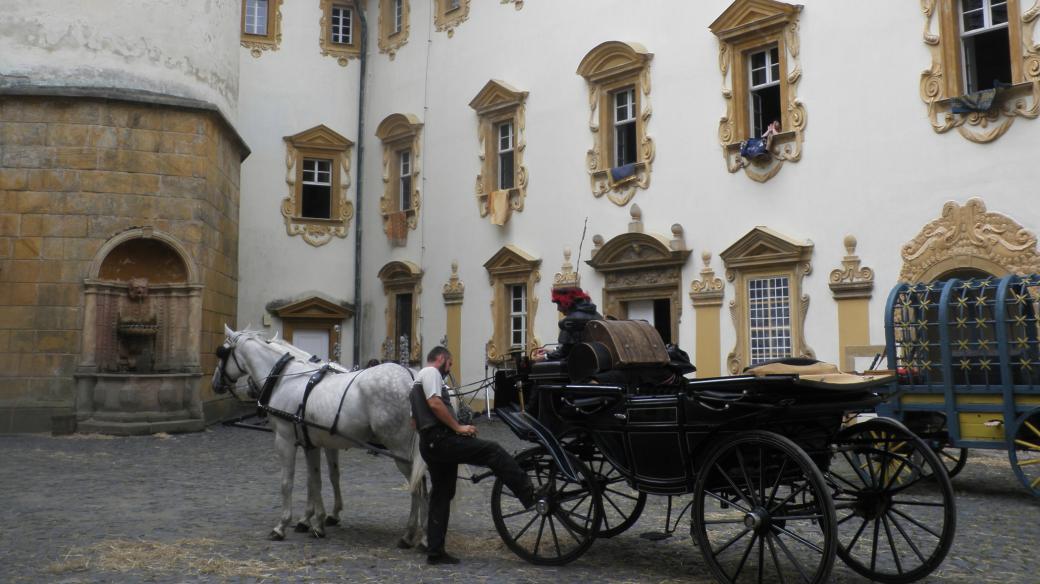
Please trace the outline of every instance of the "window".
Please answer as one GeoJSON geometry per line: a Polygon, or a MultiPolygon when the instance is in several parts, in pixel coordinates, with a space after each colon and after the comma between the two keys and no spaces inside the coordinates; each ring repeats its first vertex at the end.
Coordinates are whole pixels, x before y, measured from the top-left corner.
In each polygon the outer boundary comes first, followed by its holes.
{"type": "Polygon", "coordinates": [[[352,12],[350,8],[338,5],[333,5],[332,9],[331,28],[331,42],[338,44],[353,44],[352,12]]]}
{"type": "Polygon", "coordinates": [[[514,166],[513,122],[509,121],[501,123],[497,126],[498,144],[498,153],[497,157],[498,161],[498,189],[502,190],[514,188],[514,166]]]}
{"type": "Polygon", "coordinates": [[[301,235],[306,242],[314,246],[326,245],[333,237],[346,237],[350,220],[353,216],[353,205],[347,198],[347,192],[350,182],[349,173],[350,155],[353,143],[324,125],[320,125],[285,139],[287,150],[287,171],[286,182],[289,187],[289,196],[283,200],[281,208],[289,236],[301,235]]]}
{"type": "Polygon", "coordinates": [[[480,170],[476,183],[476,193],[480,217],[490,216],[492,224],[504,226],[514,211],[521,212],[524,207],[528,177],[524,164],[525,138],[525,103],[527,92],[520,91],[501,81],[489,80],[469,105],[477,112],[480,170]]]}
{"type": "Polygon", "coordinates": [[[268,0],[245,0],[246,6],[246,10],[244,20],[244,31],[246,34],[266,36],[268,27],[268,0]]]}
{"type": "Polygon", "coordinates": [[[353,15],[353,7],[344,0],[320,0],[322,15],[320,23],[320,43],[322,55],[335,57],[340,66],[347,66],[349,59],[358,58],[360,54],[360,46],[356,41],[353,15]]]}
{"type": "Polygon", "coordinates": [[[653,139],[646,132],[651,113],[650,101],[650,62],[653,56],[640,44],[608,41],[591,50],[582,60],[576,72],[587,80],[592,110],[589,123],[594,145],[587,151],[586,163],[593,195],[599,197],[606,195],[609,200],[620,206],[628,205],[638,189],[648,189],[655,151],[653,139]]]}
{"type": "Polygon", "coordinates": [[[751,125],[750,132],[752,137],[761,137],[766,128],[774,121],[779,121],[781,116],[780,95],[780,75],[779,52],[778,47],[773,47],[767,50],[750,53],[748,68],[750,76],[749,87],[750,121],[751,125]]]}
{"type": "Polygon", "coordinates": [[[789,357],[791,353],[791,333],[789,279],[785,276],[748,279],[748,307],[750,350],[750,364],[755,365],[772,360],[789,357]]]}
{"type": "Polygon", "coordinates": [[[804,73],[800,63],[799,13],[803,7],[774,1],[735,0],[709,27],[719,40],[719,61],[723,78],[722,93],[725,104],[725,114],[719,121],[718,134],[727,169],[731,174],[743,170],[746,176],[757,182],[765,182],[777,174],[785,162],[798,162],[801,158],[807,114],[802,102],[797,96],[797,89],[804,73]],[[753,159],[740,156],[741,144],[750,139],[761,138],[773,121],[778,122],[780,133],[772,134],[768,156],[753,159]]]}
{"type": "Polygon", "coordinates": [[[382,121],[376,130],[376,136],[383,142],[382,174],[383,194],[380,200],[380,211],[384,221],[384,230],[392,246],[403,246],[407,244],[408,231],[417,227],[418,213],[421,203],[420,185],[421,159],[420,151],[422,123],[413,114],[391,114],[382,121]]]}
{"type": "Polygon", "coordinates": [[[453,37],[456,28],[468,18],[470,0],[436,0],[435,4],[434,23],[438,32],[446,32],[449,38],[453,37]]]}
{"type": "Polygon", "coordinates": [[[636,109],[635,90],[630,87],[614,92],[614,167],[620,167],[635,163],[637,159],[636,153],[637,149],[636,140],[636,109]]]}
{"type": "Polygon", "coordinates": [[[486,355],[489,362],[500,365],[510,361],[512,352],[519,351],[529,355],[541,344],[535,335],[533,328],[538,301],[534,286],[541,279],[538,270],[541,260],[510,244],[503,247],[483,265],[490,277],[492,288],[492,335],[486,346],[486,355]]]}
{"type": "Polygon", "coordinates": [[[388,54],[391,60],[395,58],[397,50],[408,41],[410,8],[408,0],[379,0],[379,37],[378,42],[381,53],[388,54]]]}
{"type": "Polygon", "coordinates": [[[301,203],[301,217],[327,219],[331,218],[332,184],[332,160],[324,159],[315,159],[305,158],[303,161],[301,203]]]}
{"type": "Polygon", "coordinates": [[[382,283],[386,299],[386,338],[383,344],[383,357],[388,360],[400,361],[403,347],[402,337],[407,338],[408,348],[407,362],[418,364],[422,357],[422,337],[419,325],[421,280],[424,273],[414,263],[407,261],[391,261],[380,269],[378,276],[382,283]]]}
{"type": "Polygon", "coordinates": [[[523,349],[526,345],[527,311],[526,284],[515,284],[510,286],[510,337],[511,341],[510,346],[511,349],[523,349]]]}
{"type": "Polygon", "coordinates": [[[404,211],[411,208],[411,186],[412,182],[411,165],[411,153],[408,149],[397,152],[398,166],[399,171],[398,178],[398,192],[400,204],[400,210],[404,211]]]}
{"type": "Polygon", "coordinates": [[[281,39],[281,18],[280,9],[283,0],[241,0],[241,45],[249,49],[253,57],[259,58],[264,50],[277,50],[281,39]]]}
{"type": "Polygon", "coordinates": [[[343,352],[349,352],[349,348],[344,348],[342,335],[346,320],[352,318],[353,314],[348,303],[335,301],[317,296],[312,296],[277,307],[268,308],[279,319],[285,340],[324,359],[339,360],[343,352]]]}
{"type": "Polygon", "coordinates": [[[733,322],[736,330],[736,344],[725,360],[730,374],[740,374],[746,367],[771,360],[790,357],[815,358],[815,354],[805,341],[804,322],[809,300],[803,289],[804,276],[811,271],[812,242],[792,239],[766,227],[756,227],[720,254],[726,268],[727,277],[732,276],[734,297],[731,302],[733,322]]]}
{"type": "Polygon", "coordinates": [[[961,0],[961,34],[963,54],[963,68],[965,92],[970,93],[993,88],[997,82],[1008,84],[1012,81],[1008,18],[1008,6],[1006,0],[961,0]]]}
{"type": "Polygon", "coordinates": [[[954,129],[968,140],[978,143],[992,142],[1007,132],[1016,118],[1036,119],[1040,114],[1040,52],[1034,41],[1037,23],[1035,5],[1017,0],[930,0],[922,4],[925,23],[923,38],[931,54],[931,64],[921,74],[921,98],[928,106],[927,115],[935,133],[944,133],[954,129]],[[997,92],[980,95],[969,94],[1000,88],[997,92]]]}

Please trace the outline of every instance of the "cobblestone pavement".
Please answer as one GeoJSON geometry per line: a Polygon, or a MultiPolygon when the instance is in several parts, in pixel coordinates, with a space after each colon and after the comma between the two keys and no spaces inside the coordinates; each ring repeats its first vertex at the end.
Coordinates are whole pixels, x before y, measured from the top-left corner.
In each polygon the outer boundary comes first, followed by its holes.
{"type": "MultiPolygon", "coordinates": [[[[652,497],[641,520],[630,531],[610,540],[598,540],[582,558],[565,567],[545,568],[527,564],[505,548],[494,529],[489,510],[491,481],[461,487],[449,534],[448,549],[464,559],[458,567],[427,567],[422,554],[394,547],[408,516],[408,496],[401,476],[387,460],[352,451],[340,457],[345,500],[344,525],[329,528],[326,540],[290,532],[284,542],[269,542],[265,537],[279,515],[278,472],[270,434],[218,426],[199,434],[124,438],[24,436],[0,437],[0,582],[94,583],[99,582],[523,582],[579,583],[592,582],[711,582],[696,548],[690,542],[686,520],[675,537],[654,543],[639,534],[662,529],[665,500],[652,497]]],[[[958,498],[958,533],[952,551],[940,569],[924,581],[950,583],[1034,583],[1040,580],[1040,558],[1034,545],[1040,540],[1040,505],[1018,484],[1002,452],[974,451],[966,469],[954,482],[958,498]]],[[[524,446],[500,423],[481,423],[482,436],[501,441],[511,452],[524,446]]],[[[304,507],[305,486],[300,455],[294,492],[296,518],[304,507]]],[[[867,582],[837,561],[831,581],[839,583],[867,582]]],[[[326,504],[331,508],[331,494],[326,480],[326,504]]]]}

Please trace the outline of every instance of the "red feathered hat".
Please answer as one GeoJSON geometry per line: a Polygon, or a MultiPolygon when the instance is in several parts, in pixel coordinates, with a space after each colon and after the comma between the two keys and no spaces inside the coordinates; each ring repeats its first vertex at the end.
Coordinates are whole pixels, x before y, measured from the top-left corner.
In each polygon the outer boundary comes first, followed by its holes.
{"type": "Polygon", "coordinates": [[[576,287],[569,287],[565,288],[560,288],[552,290],[552,302],[558,305],[560,311],[565,313],[570,311],[573,307],[575,303],[581,300],[587,301],[591,300],[590,296],[580,288],[576,287]]]}

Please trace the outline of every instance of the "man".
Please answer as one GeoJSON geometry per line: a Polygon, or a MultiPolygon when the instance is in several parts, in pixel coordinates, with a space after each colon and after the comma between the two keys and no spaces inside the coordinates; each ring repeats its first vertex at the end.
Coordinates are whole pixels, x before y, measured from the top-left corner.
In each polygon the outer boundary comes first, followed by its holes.
{"type": "Polygon", "coordinates": [[[540,349],[534,356],[536,360],[559,361],[567,358],[573,346],[586,340],[584,330],[587,323],[591,320],[603,320],[588,294],[578,287],[570,287],[552,290],[552,302],[556,304],[559,311],[565,315],[558,323],[560,329],[557,348],[548,353],[540,349]]]}
{"type": "Polygon", "coordinates": [[[427,563],[432,564],[456,564],[460,561],[446,552],[444,548],[451,501],[455,494],[458,464],[463,463],[489,467],[509,488],[526,508],[533,506],[536,501],[533,485],[525,473],[508,453],[496,443],[476,438],[477,427],[460,424],[452,407],[443,379],[452,367],[452,355],[445,347],[437,346],[429,352],[425,368],[417,374],[411,395],[412,416],[420,435],[420,453],[427,464],[432,484],[431,488],[427,529],[428,541],[427,563]]]}

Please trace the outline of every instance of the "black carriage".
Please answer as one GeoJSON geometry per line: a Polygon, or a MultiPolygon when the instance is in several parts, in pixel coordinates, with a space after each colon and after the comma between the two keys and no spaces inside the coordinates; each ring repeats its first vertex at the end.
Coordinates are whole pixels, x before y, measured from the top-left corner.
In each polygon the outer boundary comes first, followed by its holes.
{"type": "Polygon", "coordinates": [[[940,564],[951,546],[955,528],[955,510],[950,480],[934,451],[896,420],[875,418],[849,426],[848,414],[874,410],[890,378],[842,374],[829,364],[797,359],[757,366],[738,376],[689,380],[670,368],[668,352],[654,329],[642,321],[594,321],[587,332],[595,341],[575,346],[567,362],[519,363],[510,380],[526,398],[526,410],[499,408],[500,416],[520,438],[536,444],[516,457],[544,497],[534,509],[525,509],[499,481],[492,488],[492,512],[495,526],[507,546],[524,559],[537,564],[565,564],[581,556],[596,539],[615,536],[636,523],[648,495],[694,495],[678,517],[691,507],[690,534],[719,582],[826,582],[836,555],[860,574],[881,582],[910,582],[929,574],[940,564]]]}

